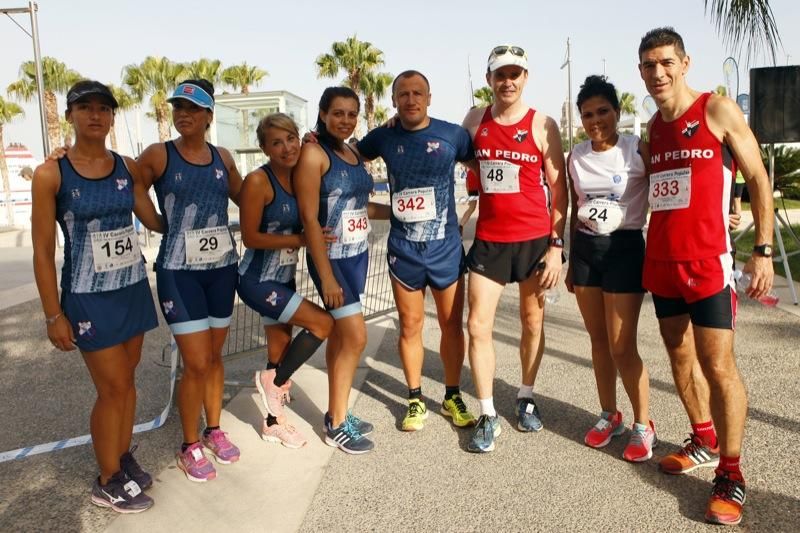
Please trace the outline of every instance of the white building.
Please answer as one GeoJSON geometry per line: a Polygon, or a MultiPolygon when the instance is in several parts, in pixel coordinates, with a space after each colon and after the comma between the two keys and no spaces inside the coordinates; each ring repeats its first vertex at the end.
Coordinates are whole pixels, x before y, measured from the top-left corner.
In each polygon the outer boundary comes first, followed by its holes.
{"type": "MultiPolygon", "coordinates": [[[[11,195],[11,204],[13,212],[13,226],[23,228],[30,228],[31,200],[31,182],[32,172],[41,162],[35,159],[32,153],[23,145],[19,143],[11,143],[5,150],[6,163],[9,171],[9,183],[11,195]]],[[[5,191],[0,192],[0,226],[10,226],[5,191]]]]}

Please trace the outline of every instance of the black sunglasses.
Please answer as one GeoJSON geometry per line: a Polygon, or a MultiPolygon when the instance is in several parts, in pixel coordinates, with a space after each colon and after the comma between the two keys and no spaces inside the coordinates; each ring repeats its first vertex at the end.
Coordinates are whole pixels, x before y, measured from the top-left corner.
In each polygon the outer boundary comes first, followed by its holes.
{"type": "Polygon", "coordinates": [[[510,46],[504,45],[495,47],[492,51],[492,56],[500,56],[510,52],[510,53],[519,57],[525,56],[525,52],[522,48],[515,46],[510,46]]]}

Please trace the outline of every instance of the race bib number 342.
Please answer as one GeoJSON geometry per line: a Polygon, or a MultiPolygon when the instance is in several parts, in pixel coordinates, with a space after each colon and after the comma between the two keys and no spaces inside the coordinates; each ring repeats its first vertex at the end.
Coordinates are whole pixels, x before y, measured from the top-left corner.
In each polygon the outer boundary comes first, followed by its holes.
{"type": "Polygon", "coordinates": [[[392,210],[395,217],[402,222],[406,223],[433,220],[436,216],[436,205],[434,187],[422,187],[406,189],[392,195],[392,210]]]}
{"type": "Polygon", "coordinates": [[[92,252],[95,272],[98,273],[116,270],[136,264],[141,260],[141,254],[137,236],[132,225],[122,229],[107,231],[91,232],[92,252]]]}
{"type": "Polygon", "coordinates": [[[687,208],[690,204],[691,196],[691,168],[682,168],[680,169],[669,170],[651,174],[650,179],[649,202],[652,211],[662,211],[687,208]]]}
{"type": "Polygon", "coordinates": [[[193,265],[215,263],[224,257],[233,247],[231,237],[227,227],[223,226],[185,231],[186,257],[186,261],[187,265],[193,265]]]}

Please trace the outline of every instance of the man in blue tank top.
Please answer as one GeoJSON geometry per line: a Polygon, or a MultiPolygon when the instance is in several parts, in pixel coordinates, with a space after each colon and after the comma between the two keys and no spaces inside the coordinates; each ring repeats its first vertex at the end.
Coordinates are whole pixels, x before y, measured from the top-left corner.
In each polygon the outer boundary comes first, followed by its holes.
{"type": "Polygon", "coordinates": [[[469,133],[460,126],[429,117],[427,111],[431,97],[428,79],[418,71],[405,71],[396,77],[392,86],[392,99],[399,118],[393,126],[373,129],[357,146],[360,153],[367,161],[381,156],[387,165],[391,197],[392,214],[387,256],[401,327],[399,350],[409,388],[409,407],[402,424],[403,431],[421,430],[428,414],[421,392],[421,378],[424,354],[422,338],[425,288],[430,285],[436,304],[441,333],[440,352],[444,368],[446,392],[441,410],[458,427],[473,425],[474,418],[461,399],[459,384],[465,349],[462,322],[465,263],[454,199],[454,169],[456,161],[468,161],[474,157],[469,133]]]}

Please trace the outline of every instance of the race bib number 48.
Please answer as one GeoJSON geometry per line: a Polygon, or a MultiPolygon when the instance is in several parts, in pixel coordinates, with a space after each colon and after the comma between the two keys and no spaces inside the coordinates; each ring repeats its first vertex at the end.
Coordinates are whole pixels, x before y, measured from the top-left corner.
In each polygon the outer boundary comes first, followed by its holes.
{"type": "Polygon", "coordinates": [[[402,222],[410,223],[436,219],[436,205],[434,187],[422,187],[418,188],[405,189],[392,195],[392,210],[395,217],[402,222]]]}
{"type": "Polygon", "coordinates": [[[605,235],[609,234],[619,228],[623,222],[625,217],[626,207],[618,202],[602,198],[597,198],[586,201],[579,209],[577,216],[580,221],[589,229],[595,233],[605,235]]]}
{"type": "Polygon", "coordinates": [[[215,263],[224,257],[233,247],[231,237],[227,227],[223,226],[207,228],[185,231],[186,259],[187,265],[193,265],[215,263]]]}
{"type": "Polygon", "coordinates": [[[519,179],[520,166],[507,161],[497,160],[482,160],[479,162],[480,168],[480,178],[483,191],[487,193],[516,193],[520,192],[519,179]]]}
{"type": "Polygon", "coordinates": [[[91,233],[92,252],[95,272],[98,273],[116,270],[136,264],[141,260],[141,254],[137,237],[133,225],[117,230],[95,232],[91,233]]]}
{"type": "Polygon", "coordinates": [[[691,198],[691,168],[680,168],[651,174],[650,179],[649,202],[652,211],[661,211],[688,208],[691,198]]]}
{"type": "Polygon", "coordinates": [[[347,210],[342,211],[342,244],[354,244],[366,240],[370,230],[370,226],[366,208],[347,210]]]}

